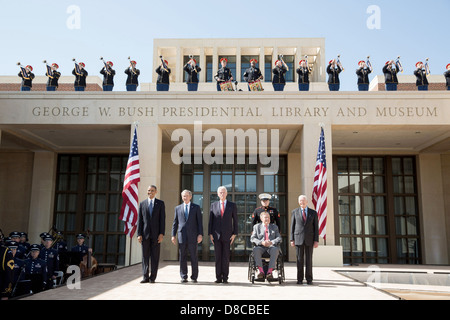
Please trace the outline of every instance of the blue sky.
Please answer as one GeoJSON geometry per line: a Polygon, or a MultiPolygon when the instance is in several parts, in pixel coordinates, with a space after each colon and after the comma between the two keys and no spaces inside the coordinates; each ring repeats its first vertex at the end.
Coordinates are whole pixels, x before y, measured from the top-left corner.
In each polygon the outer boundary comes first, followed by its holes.
{"type": "Polygon", "coordinates": [[[271,38],[322,37],[326,38],[326,62],[340,54],[345,70],[341,75],[341,91],[356,90],[356,69],[358,61],[370,55],[375,75],[382,75],[381,69],[385,62],[400,55],[406,74],[413,74],[415,62],[430,57],[431,74],[442,74],[450,59],[450,43],[447,36],[447,28],[450,6],[450,0],[409,1],[399,0],[392,1],[378,0],[345,0],[337,1],[327,0],[305,1],[300,0],[270,1],[263,0],[250,2],[241,0],[214,1],[204,0],[180,1],[168,0],[162,1],[124,0],[98,1],[72,0],[46,1],[42,0],[14,1],[0,0],[0,42],[2,46],[0,64],[0,75],[16,75],[18,71],[17,62],[33,65],[36,75],[45,74],[44,58],[50,62],[57,62],[63,75],[70,75],[73,68],[72,57],[84,62],[90,75],[98,75],[102,65],[100,55],[113,62],[117,73],[115,91],[124,90],[125,75],[123,71],[128,65],[128,55],[135,59],[141,72],[140,82],[151,82],[153,46],[153,38],[271,38]],[[72,21],[73,14],[67,11],[72,4],[80,9],[79,29],[67,28],[67,20],[72,21]],[[380,9],[378,28],[368,29],[367,22],[373,21],[373,12],[366,11],[373,4],[380,9]]]}

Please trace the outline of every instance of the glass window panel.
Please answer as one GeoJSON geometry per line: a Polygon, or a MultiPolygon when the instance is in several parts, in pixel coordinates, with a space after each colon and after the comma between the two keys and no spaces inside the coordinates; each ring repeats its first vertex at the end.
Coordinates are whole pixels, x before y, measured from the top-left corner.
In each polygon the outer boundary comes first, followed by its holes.
{"type": "Polygon", "coordinates": [[[220,185],[221,187],[221,176],[219,175],[211,175],[211,186],[210,191],[213,192],[217,192],[217,189],[220,185]]]}
{"type": "Polygon", "coordinates": [[[364,225],[365,223],[364,230],[366,235],[374,235],[376,234],[376,230],[375,217],[373,216],[365,216],[364,219],[364,225]]]}
{"type": "Polygon", "coordinates": [[[70,177],[70,183],[69,190],[72,191],[76,191],[78,188],[78,175],[76,174],[71,174],[70,177]]]}
{"type": "Polygon", "coordinates": [[[364,208],[364,214],[367,215],[371,215],[375,213],[374,210],[374,197],[369,196],[365,196],[364,198],[363,196],[364,208]]]}
{"type": "Polygon", "coordinates": [[[74,231],[75,229],[76,218],[76,214],[73,214],[71,213],[66,215],[66,231],[74,231]]]}
{"type": "Polygon", "coordinates": [[[213,67],[212,56],[208,55],[209,56],[206,56],[206,76],[206,82],[212,82],[213,80],[213,67]]]}
{"type": "Polygon", "coordinates": [[[361,213],[361,201],[359,196],[351,196],[349,197],[350,203],[350,214],[356,215],[360,215],[361,213]]]}
{"type": "Polygon", "coordinates": [[[275,176],[271,175],[264,175],[264,192],[273,192],[275,191],[274,186],[275,176]]]}
{"type": "Polygon", "coordinates": [[[70,177],[66,174],[59,174],[58,185],[58,191],[65,191],[67,190],[68,182],[68,177],[70,177]]]}
{"type": "Polygon", "coordinates": [[[384,181],[384,177],[382,176],[374,176],[374,192],[377,193],[383,193],[385,192],[384,181]]]}
{"type": "Polygon", "coordinates": [[[117,232],[119,231],[118,226],[119,218],[119,214],[117,213],[113,213],[108,215],[108,232],[117,232]]]}
{"type": "Polygon", "coordinates": [[[96,211],[98,212],[102,212],[106,211],[106,195],[104,194],[98,194],[96,200],[96,211]]]}
{"type": "Polygon", "coordinates": [[[58,194],[57,197],[57,211],[65,211],[66,209],[66,194],[58,194]]]}
{"type": "Polygon", "coordinates": [[[398,257],[402,258],[407,256],[408,250],[407,242],[405,238],[399,238],[401,239],[397,239],[397,257],[398,257]]]}
{"type": "Polygon", "coordinates": [[[350,238],[345,237],[341,237],[340,242],[340,244],[343,248],[343,253],[346,257],[347,256],[351,255],[351,251],[350,238]]]}
{"type": "Polygon", "coordinates": [[[55,221],[55,225],[58,230],[65,230],[65,214],[63,213],[57,213],[56,216],[55,221]]]}
{"type": "Polygon", "coordinates": [[[406,218],[407,234],[410,235],[417,235],[417,221],[416,217],[408,217],[406,218]]]}
{"type": "Polygon", "coordinates": [[[122,169],[121,157],[111,157],[111,172],[120,173],[122,169]]]}
{"type": "Polygon", "coordinates": [[[246,213],[252,214],[255,209],[255,208],[259,206],[258,204],[257,206],[257,197],[254,193],[253,195],[246,195],[246,202],[247,204],[246,209],[246,213]]]}
{"type": "Polygon", "coordinates": [[[94,224],[94,214],[90,213],[86,213],[88,214],[85,214],[84,223],[84,227],[83,229],[85,230],[90,229],[88,230],[93,230],[94,224]]]}
{"type": "Polygon", "coordinates": [[[351,220],[351,231],[353,235],[356,234],[362,234],[361,216],[350,216],[351,220]]]}
{"type": "Polygon", "coordinates": [[[231,191],[232,189],[232,175],[223,175],[222,178],[222,185],[226,187],[228,191],[231,191]]]}
{"type": "Polygon", "coordinates": [[[193,188],[193,192],[203,192],[203,175],[201,174],[194,174],[193,178],[194,180],[193,188]]]}
{"type": "Polygon", "coordinates": [[[416,204],[415,197],[405,197],[405,210],[407,215],[417,215],[416,204]]]}
{"type": "Polygon", "coordinates": [[[394,193],[404,193],[403,176],[394,176],[393,179],[393,189],[394,193]]]}
{"type": "Polygon", "coordinates": [[[377,227],[376,234],[379,235],[386,235],[386,221],[385,217],[379,216],[377,216],[376,219],[376,223],[377,227]]]}
{"type": "Polygon", "coordinates": [[[349,197],[347,196],[339,196],[338,202],[339,204],[339,214],[343,215],[347,215],[350,214],[350,208],[349,197]]]}
{"type": "Polygon", "coordinates": [[[362,256],[363,250],[363,242],[362,238],[353,238],[351,239],[352,245],[352,255],[355,256],[362,256]]]}
{"type": "Polygon", "coordinates": [[[113,212],[119,212],[119,203],[118,199],[120,195],[118,194],[110,194],[109,197],[109,206],[108,211],[113,212]]]}
{"type": "Polygon", "coordinates": [[[418,239],[412,238],[411,238],[406,239],[406,240],[408,248],[408,257],[411,258],[418,258],[419,256],[418,239]]]}
{"type": "Polygon", "coordinates": [[[376,198],[375,196],[375,213],[378,215],[384,215],[386,211],[385,210],[385,197],[381,196],[377,196],[376,198]]]}
{"type": "Polygon", "coordinates": [[[405,214],[404,205],[403,197],[394,197],[394,214],[397,215],[401,215],[405,214]]]}
{"type": "Polygon", "coordinates": [[[398,235],[406,235],[405,217],[395,217],[396,233],[398,235]]]}
{"type": "Polygon", "coordinates": [[[287,168],[286,163],[286,158],[284,157],[279,157],[279,167],[278,174],[282,175],[288,173],[286,172],[287,168]]]}
{"type": "Polygon", "coordinates": [[[120,181],[120,174],[110,174],[110,183],[109,190],[112,191],[121,191],[121,187],[123,187],[123,181],[120,181]]]}
{"type": "Polygon", "coordinates": [[[102,173],[106,173],[108,170],[108,158],[106,157],[99,157],[98,160],[98,172],[102,173]]]}
{"type": "Polygon", "coordinates": [[[365,238],[365,252],[367,257],[376,257],[377,255],[376,242],[376,238],[372,238],[368,237],[369,238],[365,238]]]}
{"type": "Polygon", "coordinates": [[[203,194],[194,194],[192,200],[194,203],[199,205],[202,211],[203,211],[203,194]]]}
{"type": "Polygon", "coordinates": [[[373,173],[372,158],[362,158],[362,173],[365,174],[371,174],[373,173]]]}
{"type": "Polygon", "coordinates": [[[98,177],[97,191],[106,191],[107,189],[107,182],[108,176],[104,174],[99,174],[98,177]]]}
{"type": "Polygon", "coordinates": [[[264,66],[265,70],[265,74],[264,81],[267,82],[271,82],[272,80],[272,56],[270,55],[265,55],[265,62],[264,66]]]}
{"type": "Polygon", "coordinates": [[[246,207],[245,206],[245,195],[236,195],[235,198],[235,200],[237,208],[237,212],[242,213],[240,212],[245,212],[246,207]]]}
{"type": "Polygon", "coordinates": [[[119,249],[118,253],[125,253],[126,237],[124,234],[120,234],[122,235],[119,235],[119,249]]]}
{"type": "Polygon", "coordinates": [[[349,189],[348,176],[346,175],[341,175],[337,177],[338,179],[338,192],[341,193],[349,193],[349,189]]]}
{"type": "Polygon", "coordinates": [[[235,189],[234,187],[235,192],[244,192],[245,190],[245,175],[235,175],[235,189]]]}
{"type": "Polygon", "coordinates": [[[95,215],[95,231],[104,231],[105,229],[105,214],[102,214],[98,213],[96,214],[95,215]]]}
{"type": "Polygon", "coordinates": [[[406,175],[410,175],[414,174],[413,158],[409,158],[403,158],[403,166],[404,172],[402,172],[406,175]]]}
{"type": "Polygon", "coordinates": [[[247,175],[246,178],[246,191],[249,192],[256,192],[256,175],[247,175]]]}
{"type": "Polygon", "coordinates": [[[340,234],[350,234],[350,217],[348,216],[342,216],[342,215],[339,217],[340,221],[340,234]]]}
{"type": "Polygon", "coordinates": [[[94,210],[95,199],[95,195],[91,194],[86,194],[85,199],[85,211],[89,212],[93,212],[94,210]]]}
{"type": "Polygon", "coordinates": [[[192,184],[193,177],[194,176],[190,175],[183,174],[182,177],[181,185],[181,189],[184,190],[186,189],[191,190],[192,188],[193,182],[192,184]]]}
{"type": "Polygon", "coordinates": [[[86,186],[86,190],[89,191],[95,191],[96,189],[96,174],[89,174],[88,176],[87,174],[86,186]]]}
{"type": "Polygon", "coordinates": [[[223,164],[222,167],[222,173],[223,173],[226,174],[224,173],[231,174],[233,171],[233,165],[231,164],[223,164]]]}
{"type": "Polygon", "coordinates": [[[74,173],[78,173],[79,172],[79,168],[80,158],[79,156],[75,156],[71,157],[71,166],[70,171],[74,173]]]}
{"type": "Polygon", "coordinates": [[[117,244],[118,236],[116,235],[108,235],[107,238],[107,253],[117,253],[118,249],[118,242],[117,244]]]}
{"type": "Polygon", "coordinates": [[[62,172],[69,172],[70,157],[68,156],[62,156],[60,157],[59,166],[59,171],[62,172]]]}
{"type": "Polygon", "coordinates": [[[285,191],[286,180],[285,176],[279,175],[277,175],[276,178],[275,192],[285,192],[286,190],[285,191]]]}
{"type": "Polygon", "coordinates": [[[235,164],[235,173],[238,174],[236,173],[240,173],[244,174],[245,172],[245,164],[235,164]]]}
{"type": "MultiPolygon", "coordinates": [[[[247,173],[252,173],[256,174],[257,172],[257,164],[247,164],[246,169],[247,167],[247,173]]],[[[249,160],[247,157],[247,161],[249,160]]]]}
{"type": "Polygon", "coordinates": [[[76,212],[77,206],[77,195],[75,194],[69,194],[68,197],[68,206],[67,210],[70,212],[76,212]]]}
{"type": "Polygon", "coordinates": [[[87,170],[89,172],[96,172],[97,170],[97,158],[95,157],[88,157],[88,161],[87,170]]]}
{"type": "Polygon", "coordinates": [[[239,230],[243,230],[245,233],[249,233],[248,229],[247,231],[246,228],[246,215],[244,214],[238,214],[238,226],[239,230]]]}
{"type": "MultiPolygon", "coordinates": [[[[102,235],[94,235],[93,238],[93,251],[99,253],[103,252],[104,242],[104,236],[102,235]]],[[[96,258],[98,259],[96,253],[96,258]]],[[[86,241],[86,245],[88,244],[86,241]]]]}
{"type": "Polygon", "coordinates": [[[372,193],[374,192],[373,183],[373,176],[363,176],[362,185],[362,192],[365,193],[372,193]]]}
{"type": "Polygon", "coordinates": [[[383,174],[385,173],[384,166],[384,159],[382,158],[373,158],[374,174],[383,174]]]}
{"type": "Polygon", "coordinates": [[[350,183],[349,186],[349,193],[359,193],[360,191],[360,177],[359,175],[357,176],[349,176],[350,183]]]}
{"type": "Polygon", "coordinates": [[[338,157],[337,160],[337,167],[338,175],[343,174],[348,174],[347,158],[342,157],[338,157]]]}
{"type": "Polygon", "coordinates": [[[358,174],[360,173],[359,166],[359,158],[349,157],[348,160],[348,169],[350,174],[358,174]]]}
{"type": "Polygon", "coordinates": [[[391,160],[392,166],[392,174],[394,175],[398,175],[402,174],[401,165],[401,159],[399,158],[392,158],[392,162],[391,160]]]}
{"type": "Polygon", "coordinates": [[[415,188],[414,177],[412,176],[406,176],[404,177],[405,187],[405,193],[415,193],[415,188]]]}
{"type": "MultiPolygon", "coordinates": [[[[385,238],[377,238],[377,248],[378,256],[381,257],[387,257],[388,255],[388,248],[387,239],[385,238]]],[[[387,263],[387,260],[386,262],[383,263],[387,263]]],[[[380,263],[382,263],[381,260],[380,263]]]]}

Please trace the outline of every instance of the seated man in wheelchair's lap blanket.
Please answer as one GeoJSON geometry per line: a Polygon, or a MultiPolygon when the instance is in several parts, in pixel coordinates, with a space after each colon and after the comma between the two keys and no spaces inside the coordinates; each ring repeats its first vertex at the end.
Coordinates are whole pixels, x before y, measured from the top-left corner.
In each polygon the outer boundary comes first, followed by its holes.
{"type": "Polygon", "coordinates": [[[274,224],[270,224],[270,216],[268,212],[261,212],[260,218],[262,222],[255,225],[251,237],[251,242],[257,245],[253,248],[253,252],[255,263],[259,270],[258,279],[264,278],[264,273],[262,261],[262,256],[266,251],[270,256],[269,268],[267,272],[267,277],[268,279],[272,277],[272,272],[275,267],[279,252],[279,245],[282,240],[278,227],[274,224]]]}

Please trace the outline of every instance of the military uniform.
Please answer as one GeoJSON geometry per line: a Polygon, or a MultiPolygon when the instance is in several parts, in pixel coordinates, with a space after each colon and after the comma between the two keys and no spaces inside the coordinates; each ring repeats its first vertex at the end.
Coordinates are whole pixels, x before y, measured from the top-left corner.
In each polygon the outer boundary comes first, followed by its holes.
{"type": "MultiPolygon", "coordinates": [[[[126,87],[127,91],[136,91],[139,84],[138,79],[138,78],[140,74],[140,70],[135,68],[134,67],[134,71],[131,67],[129,67],[125,70],[125,74],[127,74],[126,87]]],[[[131,61],[135,64],[136,66],[136,62],[135,61],[131,61]]]]}
{"type": "Polygon", "coordinates": [[[262,206],[255,209],[252,215],[252,227],[256,224],[261,222],[260,218],[260,214],[265,211],[269,212],[270,218],[270,223],[275,223],[281,231],[280,220],[280,216],[278,211],[276,208],[268,206],[269,207],[267,207],[262,206]]]}
{"type": "Polygon", "coordinates": [[[108,70],[106,70],[106,67],[104,67],[100,70],[100,74],[101,74],[104,76],[103,81],[103,91],[112,91],[114,86],[114,82],[115,70],[112,69],[113,63],[109,61],[106,63],[110,65],[109,67],[108,65],[108,70]]]}
{"type": "Polygon", "coordinates": [[[88,72],[84,69],[85,65],[84,63],[80,62],[79,64],[80,68],[78,73],[76,68],[73,69],[72,73],[75,77],[75,80],[74,85],[75,91],[85,91],[86,85],[87,87],[86,81],[87,75],[88,77],[88,72]]]}
{"type": "MultiPolygon", "coordinates": [[[[304,67],[300,66],[296,71],[298,75],[298,81],[299,91],[309,91],[309,83],[310,85],[309,76],[310,72],[309,67],[304,67]]],[[[300,62],[301,63],[303,60],[300,61],[300,62]]]]}
{"type": "MultiPolygon", "coordinates": [[[[71,248],[71,252],[75,252],[79,253],[79,255],[80,263],[83,259],[83,256],[88,253],[89,248],[85,245],[83,244],[81,245],[77,244],[77,245],[71,248]]],[[[77,239],[85,239],[85,235],[81,234],[77,234],[77,239]]]]}
{"type": "MultiPolygon", "coordinates": [[[[201,68],[196,64],[193,67],[190,63],[186,63],[186,64],[183,69],[186,73],[187,71],[188,77],[186,81],[188,90],[189,91],[197,91],[198,89],[198,84],[199,80],[198,78],[198,74],[201,70],[201,68]]],[[[195,63],[197,62],[194,60],[195,63]]]]}
{"type": "MultiPolygon", "coordinates": [[[[48,289],[53,287],[53,281],[52,277],[54,276],[54,272],[59,270],[59,256],[57,250],[52,248],[48,248],[48,249],[45,247],[40,250],[39,258],[45,261],[47,265],[47,271],[46,288],[48,289]]],[[[43,240],[47,241],[52,241],[53,239],[52,237],[48,237],[43,240]]]]}
{"type": "Polygon", "coordinates": [[[158,75],[157,80],[157,91],[169,91],[170,79],[169,75],[170,77],[171,70],[168,66],[168,62],[165,60],[164,62],[166,66],[166,68],[165,68],[160,65],[155,71],[158,75]]]}
{"type": "MultiPolygon", "coordinates": [[[[56,89],[58,86],[58,81],[61,75],[61,73],[55,70],[52,70],[50,75],[47,71],[45,75],[48,77],[47,85],[46,89],[48,90],[46,91],[56,91],[56,89]]],[[[55,63],[53,63],[52,66],[58,68],[59,66],[55,63]]]]}
{"type": "Polygon", "coordinates": [[[396,91],[397,89],[398,82],[397,75],[398,71],[397,68],[390,67],[390,63],[386,62],[385,66],[383,68],[383,72],[385,77],[385,81],[386,91],[396,91]]]}
{"type": "Polygon", "coordinates": [[[414,74],[416,77],[416,85],[419,91],[426,91],[428,90],[428,86],[429,84],[427,78],[426,70],[419,68],[419,66],[421,63],[422,62],[418,62],[416,65],[416,69],[417,68],[414,72],[414,74]]]}
{"type": "MultiPolygon", "coordinates": [[[[31,257],[25,260],[25,278],[31,280],[31,290],[35,293],[42,291],[46,286],[47,279],[48,277],[47,266],[46,262],[38,257],[36,258],[31,257]]],[[[31,247],[31,252],[40,250],[39,248],[40,246],[34,243],[31,247]]]]}
{"type": "Polygon", "coordinates": [[[19,72],[18,76],[22,78],[21,89],[21,91],[30,91],[32,87],[32,81],[35,77],[34,73],[32,73],[33,68],[31,66],[27,66],[27,68],[29,67],[30,69],[25,76],[21,73],[23,72],[19,72]]]}
{"type": "MultiPolygon", "coordinates": [[[[233,77],[231,70],[227,67],[221,67],[217,72],[214,78],[217,82],[217,91],[221,91],[220,84],[222,82],[231,80],[233,77]]],[[[226,59],[222,58],[221,61],[223,60],[227,61],[226,59]]]]}
{"type": "Polygon", "coordinates": [[[370,82],[369,81],[369,75],[371,72],[372,71],[368,68],[365,68],[361,65],[363,61],[360,61],[359,64],[360,67],[356,70],[357,78],[358,91],[368,91],[370,82]]]}
{"type": "Polygon", "coordinates": [[[13,287],[14,269],[14,262],[13,255],[10,249],[4,245],[0,245],[0,298],[9,298],[12,292],[13,287]]]}
{"type": "Polygon", "coordinates": [[[339,75],[342,70],[338,64],[335,69],[332,65],[331,60],[327,68],[327,72],[329,76],[328,78],[328,82],[329,90],[332,91],[339,91],[340,84],[339,75]]]}
{"type": "MultiPolygon", "coordinates": [[[[249,82],[247,83],[253,82],[259,79],[260,80],[264,79],[263,78],[262,74],[260,69],[255,66],[251,66],[250,68],[246,69],[246,70],[243,75],[243,77],[244,81],[249,82]]],[[[252,59],[250,62],[253,60],[254,60],[256,64],[256,60],[252,59]]],[[[248,85],[248,89],[250,92],[250,88],[248,85]]]]}
{"type": "Polygon", "coordinates": [[[446,80],[446,84],[447,90],[450,90],[450,64],[447,65],[447,70],[444,74],[444,76],[446,80]]]}

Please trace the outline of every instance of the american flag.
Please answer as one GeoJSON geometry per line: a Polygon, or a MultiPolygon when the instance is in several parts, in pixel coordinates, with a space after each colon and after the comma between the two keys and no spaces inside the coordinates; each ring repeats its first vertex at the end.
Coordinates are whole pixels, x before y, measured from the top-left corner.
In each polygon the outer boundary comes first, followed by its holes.
{"type": "Polygon", "coordinates": [[[132,238],[136,230],[136,227],[138,215],[138,208],[139,204],[138,199],[138,183],[140,180],[139,157],[138,151],[137,132],[136,128],[135,128],[129,156],[124,181],[124,185],[122,193],[123,201],[121,209],[120,219],[125,222],[125,233],[132,238]]]}
{"type": "Polygon", "coordinates": [[[316,163],[314,180],[312,196],[312,201],[318,214],[319,222],[319,235],[324,239],[326,239],[326,231],[327,209],[327,185],[326,162],[325,148],[324,131],[321,127],[321,131],[317,156],[316,163]]]}

